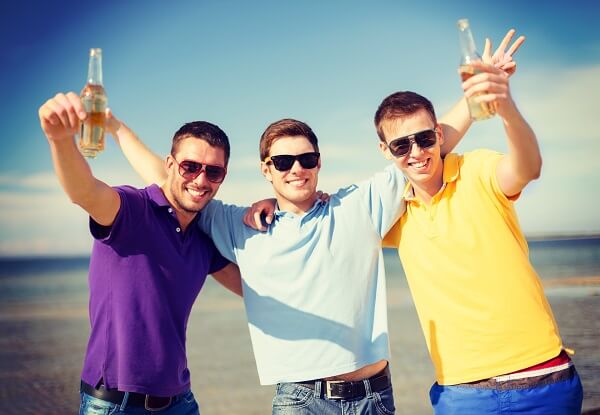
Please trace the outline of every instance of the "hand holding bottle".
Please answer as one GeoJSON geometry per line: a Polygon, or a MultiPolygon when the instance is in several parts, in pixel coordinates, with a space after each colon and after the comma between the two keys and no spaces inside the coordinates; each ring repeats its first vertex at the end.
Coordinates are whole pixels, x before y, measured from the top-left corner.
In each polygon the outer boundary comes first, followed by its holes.
{"type": "Polygon", "coordinates": [[[52,98],[46,101],[40,108],[38,112],[42,129],[49,140],[59,142],[69,140],[73,141],[73,137],[80,131],[81,122],[86,119],[87,114],[79,96],[72,91],[67,93],[58,93],[52,98]]]}
{"type": "Polygon", "coordinates": [[[466,98],[480,104],[482,103],[493,108],[498,115],[504,119],[516,108],[510,93],[509,82],[509,74],[503,70],[491,65],[479,61],[471,62],[476,74],[463,81],[462,85],[466,98]]]}

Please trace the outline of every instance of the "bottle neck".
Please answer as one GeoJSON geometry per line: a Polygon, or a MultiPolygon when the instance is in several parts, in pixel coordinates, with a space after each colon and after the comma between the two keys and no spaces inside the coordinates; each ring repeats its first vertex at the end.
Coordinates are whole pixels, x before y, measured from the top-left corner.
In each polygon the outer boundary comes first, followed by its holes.
{"type": "Polygon", "coordinates": [[[102,66],[102,53],[95,49],[92,49],[90,52],[87,83],[93,85],[103,85],[102,66]]]}
{"type": "Polygon", "coordinates": [[[459,20],[458,25],[459,37],[459,41],[461,52],[461,64],[467,64],[473,61],[481,60],[481,56],[479,54],[476,49],[475,42],[470,28],[468,23],[464,20],[459,20]]]}

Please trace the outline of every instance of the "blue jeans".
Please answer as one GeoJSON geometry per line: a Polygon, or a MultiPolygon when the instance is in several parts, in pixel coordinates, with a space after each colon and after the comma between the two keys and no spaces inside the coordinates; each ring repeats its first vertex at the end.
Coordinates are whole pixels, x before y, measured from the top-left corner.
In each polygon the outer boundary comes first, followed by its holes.
{"type": "Polygon", "coordinates": [[[574,367],[562,371],[534,378],[501,382],[487,381],[485,385],[481,386],[484,382],[446,386],[435,383],[430,390],[430,397],[435,415],[531,414],[540,415],[581,415],[583,392],[580,379],[574,367]]]}
{"type": "Polygon", "coordinates": [[[276,394],[273,400],[272,415],[279,415],[368,415],[393,415],[395,411],[392,386],[378,392],[371,391],[369,384],[365,383],[366,397],[352,400],[335,400],[322,397],[321,383],[317,382],[314,389],[293,383],[284,383],[278,384],[276,394]]]}
{"type": "Polygon", "coordinates": [[[147,410],[142,407],[127,406],[126,397],[120,405],[95,398],[82,392],[80,393],[81,397],[79,415],[147,415],[151,414],[156,415],[200,415],[199,408],[191,391],[183,395],[183,397],[164,410],[152,412],[147,410]]]}

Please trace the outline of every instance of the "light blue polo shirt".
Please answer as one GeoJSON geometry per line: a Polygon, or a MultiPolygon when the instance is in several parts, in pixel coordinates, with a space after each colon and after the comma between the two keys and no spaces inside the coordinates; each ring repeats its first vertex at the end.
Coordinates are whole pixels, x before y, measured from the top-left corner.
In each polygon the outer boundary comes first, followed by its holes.
{"type": "Polygon", "coordinates": [[[382,359],[389,359],[389,349],[384,265],[381,243],[383,237],[406,209],[402,196],[404,182],[401,172],[392,165],[368,180],[339,190],[326,202],[317,201],[307,213],[300,215],[276,210],[274,220],[266,232],[259,232],[243,225],[242,221],[246,208],[211,201],[200,213],[198,223],[202,230],[210,236],[223,256],[238,264],[242,272],[244,300],[260,383],[264,385],[282,382],[297,382],[337,375],[353,371],[382,359]]]}

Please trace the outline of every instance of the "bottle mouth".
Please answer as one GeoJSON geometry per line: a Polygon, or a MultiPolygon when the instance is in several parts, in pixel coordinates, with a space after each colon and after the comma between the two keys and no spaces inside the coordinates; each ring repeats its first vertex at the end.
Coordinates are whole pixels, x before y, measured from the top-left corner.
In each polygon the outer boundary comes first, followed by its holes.
{"type": "Polygon", "coordinates": [[[464,30],[468,28],[469,26],[469,22],[467,18],[462,18],[457,21],[457,25],[459,29],[460,30],[464,30]]]}
{"type": "Polygon", "coordinates": [[[102,49],[100,48],[91,48],[90,51],[90,56],[101,56],[102,52],[102,49]]]}

